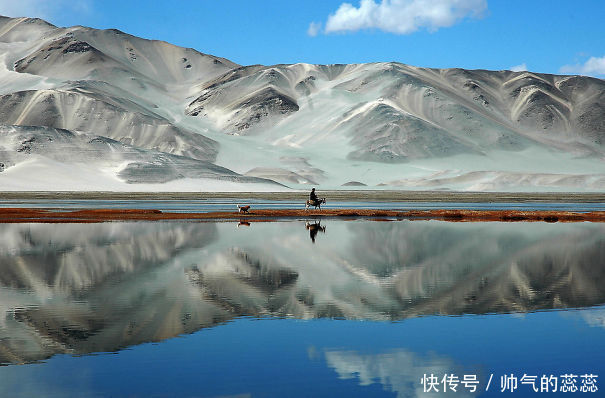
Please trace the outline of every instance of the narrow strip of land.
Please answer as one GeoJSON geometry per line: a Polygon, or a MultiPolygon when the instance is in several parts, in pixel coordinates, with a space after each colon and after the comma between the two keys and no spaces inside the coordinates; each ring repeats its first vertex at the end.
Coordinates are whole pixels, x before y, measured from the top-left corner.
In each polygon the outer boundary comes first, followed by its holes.
{"type": "MultiPolygon", "coordinates": [[[[577,203],[605,203],[605,193],[553,192],[467,192],[445,191],[357,190],[342,190],[326,191],[322,190],[318,195],[327,198],[329,203],[337,201],[392,202],[437,202],[494,203],[552,202],[577,203]]],[[[276,192],[86,192],[82,191],[58,192],[32,192],[0,192],[0,200],[134,200],[209,200],[214,199],[261,200],[292,200],[304,202],[308,197],[308,192],[298,191],[276,192]]]]}
{"type": "Polygon", "coordinates": [[[17,208],[2,208],[0,212],[0,223],[80,223],[122,221],[198,220],[236,220],[249,222],[270,221],[292,218],[300,219],[319,218],[356,219],[360,218],[376,220],[426,220],[430,219],[461,222],[484,221],[512,222],[517,221],[570,222],[605,222],[605,211],[586,212],[556,211],[487,210],[413,210],[409,211],[393,210],[359,209],[334,209],[314,210],[292,209],[266,209],[252,210],[248,213],[230,212],[184,213],[162,212],[158,210],[136,209],[94,209],[67,211],[60,211],[45,209],[17,208]]]}

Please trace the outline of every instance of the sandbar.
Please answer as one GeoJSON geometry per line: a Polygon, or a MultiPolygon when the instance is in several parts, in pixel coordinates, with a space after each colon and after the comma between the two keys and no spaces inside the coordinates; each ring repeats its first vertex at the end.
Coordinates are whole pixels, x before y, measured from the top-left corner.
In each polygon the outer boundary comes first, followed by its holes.
{"type": "Polygon", "coordinates": [[[0,223],[86,223],[120,221],[160,221],[173,220],[210,221],[233,220],[248,222],[277,221],[281,219],[308,219],[327,218],[347,220],[358,219],[367,219],[381,221],[414,220],[439,220],[455,222],[517,222],[521,221],[532,222],[605,222],[605,211],[582,212],[564,211],[489,210],[475,210],[457,209],[417,210],[348,209],[328,209],[316,210],[294,209],[257,209],[243,214],[237,211],[229,212],[182,213],[147,209],[103,209],[65,210],[18,208],[0,208],[0,223]]]}

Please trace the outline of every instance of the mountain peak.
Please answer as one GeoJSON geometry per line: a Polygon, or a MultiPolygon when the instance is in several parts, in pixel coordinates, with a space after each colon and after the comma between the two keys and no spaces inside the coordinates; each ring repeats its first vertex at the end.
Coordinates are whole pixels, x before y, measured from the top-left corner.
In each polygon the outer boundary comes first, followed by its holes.
{"type": "MultiPolygon", "coordinates": [[[[59,28],[38,19],[1,17],[0,22],[0,42],[7,43],[0,95],[0,124],[62,129],[117,141],[143,152],[156,151],[167,155],[162,162],[142,165],[140,159],[110,168],[117,184],[134,190],[145,185],[140,175],[148,173],[157,177],[168,172],[171,181],[199,175],[184,169],[197,161],[212,162],[237,176],[255,169],[293,187],[305,188],[304,183],[337,188],[350,181],[360,181],[369,186],[390,186],[399,188],[480,189],[511,190],[526,189],[605,190],[605,118],[605,81],[588,77],[505,71],[422,68],[395,62],[319,65],[304,63],[242,66],[222,58],[156,40],[143,39],[115,29],[100,30],[83,27],[59,28]],[[283,159],[303,159],[299,162],[284,163],[283,159]],[[171,156],[189,158],[186,163],[171,156]]],[[[9,179],[19,162],[0,173],[0,180],[9,179]]],[[[238,184],[249,180],[237,177],[238,184]]],[[[44,150],[34,156],[45,157],[44,150]]]]}

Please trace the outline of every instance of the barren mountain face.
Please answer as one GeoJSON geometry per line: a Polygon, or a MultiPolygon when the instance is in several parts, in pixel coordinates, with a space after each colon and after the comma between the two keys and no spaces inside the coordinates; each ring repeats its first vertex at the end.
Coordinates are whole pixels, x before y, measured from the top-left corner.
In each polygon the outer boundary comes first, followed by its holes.
{"type": "Polygon", "coordinates": [[[41,152],[28,158],[15,155],[6,145],[10,134],[0,135],[3,169],[0,180],[7,189],[51,189],[58,184],[63,188],[86,189],[76,182],[86,178],[100,182],[97,189],[130,190],[225,190],[223,175],[263,177],[234,179],[229,187],[238,190],[282,189],[275,181],[297,189],[313,184],[326,188],[337,188],[352,180],[370,187],[393,187],[401,189],[520,190],[601,190],[605,189],[605,80],[579,76],[561,76],[527,72],[419,68],[394,62],[350,65],[308,65],[241,66],[224,59],[162,42],[141,39],[116,30],[98,30],[82,27],[59,28],[38,19],[1,17],[0,22],[0,125],[29,127],[29,134],[42,134],[50,128],[116,141],[146,156],[180,156],[168,170],[164,161],[141,163],[131,158],[109,168],[94,157],[79,161],[87,164],[87,170],[67,175],[75,160],[68,157],[58,160],[41,152]],[[200,176],[183,171],[198,160],[213,165],[228,174],[200,176]],[[20,181],[35,170],[46,174],[30,187],[20,181]],[[136,179],[126,170],[138,169],[136,179]]]}

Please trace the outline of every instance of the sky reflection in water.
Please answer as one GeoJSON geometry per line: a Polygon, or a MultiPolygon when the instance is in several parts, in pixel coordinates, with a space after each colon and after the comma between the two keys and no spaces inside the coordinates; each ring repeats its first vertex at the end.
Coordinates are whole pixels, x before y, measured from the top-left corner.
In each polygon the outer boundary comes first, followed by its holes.
{"type": "MultiPolygon", "coordinates": [[[[490,374],[495,374],[489,393],[480,396],[500,395],[500,375],[514,373],[520,375],[605,373],[600,354],[605,352],[605,298],[605,227],[599,224],[489,223],[322,221],[320,230],[305,221],[243,224],[231,223],[197,223],[9,224],[0,229],[0,307],[5,315],[0,320],[0,363],[0,395],[5,396],[271,396],[424,396],[420,379],[425,374],[477,374],[483,390],[490,374]],[[73,356],[57,354],[91,354],[119,351],[114,355],[73,356]]],[[[531,387],[521,384],[514,396],[527,396],[531,387]]],[[[453,396],[477,396],[459,389],[453,396]]]]}

